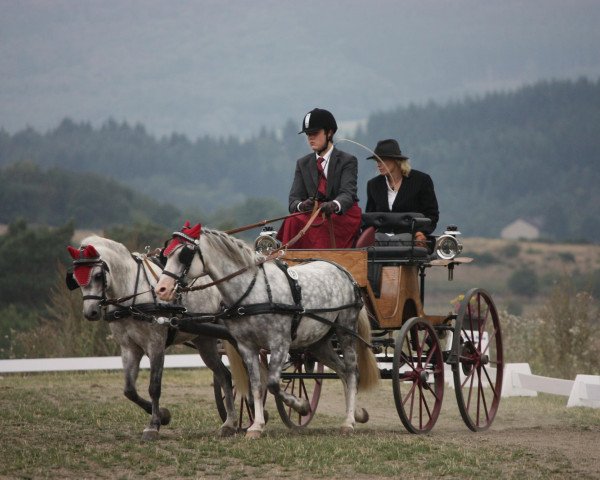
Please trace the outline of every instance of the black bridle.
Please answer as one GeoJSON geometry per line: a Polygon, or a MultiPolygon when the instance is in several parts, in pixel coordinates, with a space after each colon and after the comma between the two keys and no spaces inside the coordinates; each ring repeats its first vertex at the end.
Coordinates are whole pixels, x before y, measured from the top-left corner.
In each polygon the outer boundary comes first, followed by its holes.
{"type": "Polygon", "coordinates": [[[101,304],[107,300],[106,296],[107,280],[106,273],[111,271],[104,261],[99,258],[81,258],[73,261],[73,269],[68,271],[65,279],[66,285],[69,290],[74,290],[81,287],[74,277],[74,269],[78,266],[87,266],[92,267],[99,266],[101,267],[102,281],[102,293],[100,296],[96,295],[83,295],[83,300],[99,300],[101,304]]]}
{"type": "MultiPolygon", "coordinates": [[[[127,317],[138,312],[140,308],[147,310],[155,310],[159,307],[155,291],[152,287],[148,290],[139,292],[140,279],[142,271],[148,285],[151,285],[148,274],[142,264],[142,260],[134,255],[131,255],[137,265],[137,269],[135,285],[133,294],[118,298],[107,298],[107,285],[108,287],[107,273],[110,273],[110,269],[106,263],[98,257],[94,258],[81,258],[73,261],[73,270],[68,271],[66,275],[66,285],[71,291],[81,287],[74,277],[74,269],[78,266],[101,267],[102,283],[102,288],[101,295],[83,295],[82,300],[98,300],[101,308],[105,308],[110,305],[117,307],[113,311],[104,313],[104,318],[110,320],[127,317]],[[153,300],[152,304],[140,304],[136,305],[136,299],[138,296],[148,292],[152,292],[153,300]],[[133,298],[133,304],[125,307],[122,303],[133,298]]],[[[181,308],[178,307],[175,309],[180,312],[181,308]]]]}
{"type": "MultiPolygon", "coordinates": [[[[163,268],[163,274],[174,279],[176,283],[175,292],[187,287],[187,283],[185,279],[188,273],[195,255],[198,255],[203,266],[204,271],[206,271],[206,266],[199,243],[199,239],[195,239],[182,232],[173,232],[173,238],[178,237],[183,240],[181,249],[178,255],[178,260],[184,267],[180,275],[178,275],[163,268]]],[[[161,257],[164,257],[164,248],[161,252],[161,257]]],[[[201,276],[207,275],[205,273],[201,276]]]]}

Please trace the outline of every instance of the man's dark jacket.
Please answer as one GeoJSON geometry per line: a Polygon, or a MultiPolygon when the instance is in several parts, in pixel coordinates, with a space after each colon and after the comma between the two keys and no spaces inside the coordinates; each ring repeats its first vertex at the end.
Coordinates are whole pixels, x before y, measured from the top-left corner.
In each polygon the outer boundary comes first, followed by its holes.
{"type": "MultiPolygon", "coordinates": [[[[334,147],[330,157],[327,172],[327,201],[337,200],[340,204],[342,210],[338,213],[343,213],[351,207],[358,199],[357,194],[357,158],[334,147]]],[[[315,153],[311,153],[297,160],[295,175],[289,196],[289,210],[292,214],[297,211],[298,204],[309,197],[313,198],[317,195],[318,179],[317,161],[315,153]]]]}

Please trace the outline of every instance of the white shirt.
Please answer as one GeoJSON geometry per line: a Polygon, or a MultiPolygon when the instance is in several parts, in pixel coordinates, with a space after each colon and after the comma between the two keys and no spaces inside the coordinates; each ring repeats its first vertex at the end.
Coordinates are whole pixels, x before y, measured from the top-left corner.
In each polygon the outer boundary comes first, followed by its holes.
{"type": "MultiPolygon", "coordinates": [[[[392,211],[392,207],[398,192],[392,188],[391,184],[390,184],[387,176],[385,176],[387,187],[387,191],[388,203],[390,211],[392,211]]],[[[400,186],[401,185],[398,185],[398,190],[400,186]]]]}

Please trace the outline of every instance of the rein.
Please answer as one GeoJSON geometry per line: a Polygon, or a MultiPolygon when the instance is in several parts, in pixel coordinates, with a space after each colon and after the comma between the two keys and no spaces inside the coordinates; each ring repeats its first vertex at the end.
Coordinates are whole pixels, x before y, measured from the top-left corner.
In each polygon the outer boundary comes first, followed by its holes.
{"type": "Polygon", "coordinates": [[[291,214],[267,220],[263,220],[259,222],[240,227],[225,231],[224,233],[229,234],[229,235],[249,230],[271,223],[304,214],[306,212],[297,212],[291,214]]]}
{"type": "MultiPolygon", "coordinates": [[[[303,228],[291,239],[285,244],[274,250],[267,256],[261,259],[257,262],[246,266],[238,270],[219,279],[206,284],[189,287],[183,287],[176,289],[180,292],[187,292],[205,289],[222,283],[238,276],[255,267],[258,267],[267,262],[281,256],[284,250],[295,244],[302,237],[315,221],[320,211],[320,207],[315,207],[311,216],[303,228]]],[[[174,278],[179,279],[175,275],[164,270],[163,273],[174,278]]],[[[195,246],[197,252],[200,252],[199,246],[195,241],[191,241],[195,246]]],[[[285,218],[295,215],[295,214],[284,217],[285,218]]],[[[206,273],[202,275],[203,277],[206,273]]]]}

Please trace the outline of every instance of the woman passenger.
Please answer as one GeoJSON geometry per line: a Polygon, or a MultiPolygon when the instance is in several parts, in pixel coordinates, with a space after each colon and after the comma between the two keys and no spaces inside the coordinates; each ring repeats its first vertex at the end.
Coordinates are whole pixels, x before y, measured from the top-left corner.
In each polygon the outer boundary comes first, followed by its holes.
{"type": "Polygon", "coordinates": [[[411,168],[408,157],[402,154],[398,142],[394,139],[386,139],[378,142],[374,152],[376,154],[367,158],[375,160],[380,174],[367,182],[367,197],[366,212],[417,212],[432,220],[431,224],[423,227],[415,234],[415,243],[424,244],[427,235],[431,234],[435,229],[439,218],[438,204],[432,179],[428,174],[411,168]]]}

